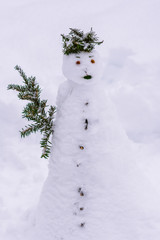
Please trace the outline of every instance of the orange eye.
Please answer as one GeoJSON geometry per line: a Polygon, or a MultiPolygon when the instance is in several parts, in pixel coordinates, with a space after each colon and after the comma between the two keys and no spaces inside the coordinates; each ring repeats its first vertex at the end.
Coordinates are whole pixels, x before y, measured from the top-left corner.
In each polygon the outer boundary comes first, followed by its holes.
{"type": "Polygon", "coordinates": [[[80,61],[76,61],[76,64],[79,65],[80,63],[80,61]]]}
{"type": "Polygon", "coordinates": [[[91,63],[95,63],[95,60],[93,59],[91,59],[91,63]]]}

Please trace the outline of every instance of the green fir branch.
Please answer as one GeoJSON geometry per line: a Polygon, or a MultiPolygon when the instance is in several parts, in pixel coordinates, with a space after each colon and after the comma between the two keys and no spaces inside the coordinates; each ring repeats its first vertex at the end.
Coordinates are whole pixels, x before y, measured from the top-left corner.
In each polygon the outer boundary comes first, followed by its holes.
{"type": "Polygon", "coordinates": [[[40,142],[41,147],[42,149],[42,153],[41,157],[48,158],[50,153],[52,144],[51,143],[51,138],[53,134],[54,130],[54,126],[53,122],[54,116],[56,112],[56,107],[52,106],[51,105],[48,111],[48,109],[47,100],[41,100],[40,96],[41,92],[41,89],[39,85],[36,81],[36,77],[27,77],[23,70],[22,70],[20,66],[16,66],[15,68],[19,73],[23,80],[24,85],[10,84],[8,85],[7,89],[9,90],[13,90],[18,91],[18,98],[22,100],[25,100],[29,101],[22,111],[22,118],[24,118],[28,120],[33,122],[27,126],[20,131],[21,137],[26,137],[33,133],[35,133],[39,131],[43,136],[40,142]]]}
{"type": "Polygon", "coordinates": [[[89,33],[84,34],[84,32],[78,29],[70,28],[70,31],[68,35],[61,34],[63,43],[63,53],[66,55],[83,52],[90,52],[94,49],[96,45],[99,45],[103,43],[103,41],[98,41],[98,38],[95,32],[91,29],[89,33]]]}
{"type": "Polygon", "coordinates": [[[29,134],[38,132],[41,125],[39,124],[32,124],[25,127],[27,128],[24,129],[22,128],[21,132],[20,130],[21,136],[21,137],[25,137],[31,135],[29,134]]]}

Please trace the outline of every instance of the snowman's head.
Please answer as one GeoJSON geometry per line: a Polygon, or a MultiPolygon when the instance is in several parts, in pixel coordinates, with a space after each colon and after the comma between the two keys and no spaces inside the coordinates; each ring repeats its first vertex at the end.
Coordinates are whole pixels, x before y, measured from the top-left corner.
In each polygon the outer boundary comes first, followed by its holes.
{"type": "Polygon", "coordinates": [[[63,65],[62,67],[63,73],[67,79],[77,83],[79,84],[83,84],[88,85],[95,83],[100,80],[101,75],[102,63],[99,54],[94,50],[91,52],[85,52],[75,53],[68,55],[64,55],[63,60],[63,65]]]}

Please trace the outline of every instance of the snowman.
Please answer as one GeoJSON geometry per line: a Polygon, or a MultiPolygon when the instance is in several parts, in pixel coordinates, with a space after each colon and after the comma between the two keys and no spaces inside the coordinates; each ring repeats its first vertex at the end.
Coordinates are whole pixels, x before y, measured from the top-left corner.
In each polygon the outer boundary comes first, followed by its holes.
{"type": "Polygon", "coordinates": [[[92,30],[86,34],[76,29],[71,29],[70,34],[66,36],[62,35],[64,44],[63,49],[64,54],[63,61],[63,73],[67,80],[60,86],[57,97],[57,113],[53,138],[53,149],[49,164],[49,173],[43,188],[37,212],[36,225],[36,235],[34,240],[114,240],[121,240],[150,239],[147,230],[145,235],[143,230],[148,228],[148,219],[146,216],[152,217],[155,213],[150,203],[151,199],[157,205],[157,200],[156,196],[150,196],[151,190],[151,185],[142,174],[135,160],[134,149],[119,121],[114,106],[105,92],[102,84],[100,80],[101,76],[102,62],[98,53],[94,48],[102,42],[98,42],[95,34],[92,30]],[[152,212],[152,215],[146,215],[152,212]]]}

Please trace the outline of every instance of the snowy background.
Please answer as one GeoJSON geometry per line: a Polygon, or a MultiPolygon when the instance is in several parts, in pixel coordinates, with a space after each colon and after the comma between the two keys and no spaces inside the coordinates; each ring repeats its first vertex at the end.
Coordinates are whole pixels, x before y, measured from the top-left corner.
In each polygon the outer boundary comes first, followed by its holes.
{"type": "MultiPolygon", "coordinates": [[[[54,105],[58,87],[64,80],[61,69],[62,63],[62,54],[61,33],[67,34],[70,27],[89,31],[91,26],[95,30],[100,40],[104,39],[104,44],[99,47],[99,51],[104,61],[104,72],[103,81],[112,99],[116,105],[120,119],[130,139],[136,144],[140,144],[144,152],[157,163],[156,171],[151,169],[153,175],[159,176],[160,168],[160,74],[160,17],[159,13],[160,5],[160,0],[101,0],[97,1],[85,0],[78,1],[72,0],[4,0],[0,0],[0,70],[1,74],[0,101],[0,110],[1,114],[0,123],[0,144],[1,148],[0,161],[0,240],[21,240],[34,220],[34,212],[43,183],[47,175],[48,161],[40,158],[41,152],[39,145],[40,135],[34,135],[22,140],[18,131],[26,124],[21,118],[21,113],[24,103],[18,100],[15,92],[6,90],[9,83],[21,83],[21,79],[14,69],[14,65],[20,65],[27,75],[36,76],[39,83],[43,89],[42,98],[48,99],[48,103],[54,105]]],[[[154,184],[159,190],[160,178],[154,184]]]]}

